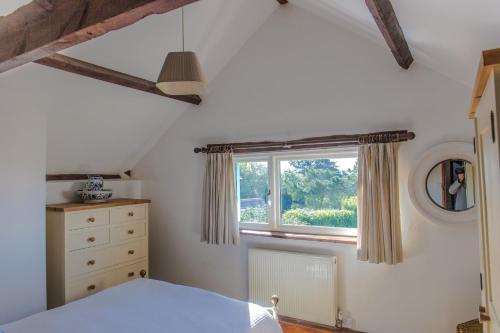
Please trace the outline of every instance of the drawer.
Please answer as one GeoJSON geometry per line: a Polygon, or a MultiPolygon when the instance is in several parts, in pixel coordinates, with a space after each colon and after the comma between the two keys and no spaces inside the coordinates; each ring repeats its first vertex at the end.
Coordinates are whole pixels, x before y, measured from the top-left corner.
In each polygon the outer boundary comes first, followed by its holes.
{"type": "Polygon", "coordinates": [[[105,289],[140,277],[148,278],[148,264],[146,260],[135,264],[125,266],[112,270],[69,282],[66,287],[65,300],[68,302],[88,296],[105,289]]]}
{"type": "Polygon", "coordinates": [[[77,231],[71,231],[69,234],[69,244],[68,246],[70,251],[87,248],[93,247],[99,245],[103,245],[109,243],[110,239],[110,233],[109,228],[90,228],[77,231]]]}
{"type": "Polygon", "coordinates": [[[146,232],[146,222],[140,222],[138,223],[134,223],[111,228],[111,242],[115,243],[124,241],[136,238],[145,236],[146,232]]]}
{"type": "Polygon", "coordinates": [[[65,301],[68,302],[88,296],[103,290],[108,287],[105,274],[101,274],[77,281],[68,283],[65,295],[65,301]]]}
{"type": "Polygon", "coordinates": [[[123,223],[140,220],[146,220],[146,204],[140,205],[135,205],[120,207],[114,207],[110,209],[110,218],[111,224],[123,223]]]}
{"type": "Polygon", "coordinates": [[[128,261],[137,260],[147,256],[148,249],[146,239],[128,243],[122,245],[95,250],[89,250],[75,251],[70,254],[68,260],[68,273],[70,277],[83,274],[89,273],[107,268],[111,266],[125,263],[128,261]]]}
{"type": "Polygon", "coordinates": [[[139,278],[148,278],[149,276],[148,265],[148,261],[143,261],[138,263],[114,270],[111,275],[110,280],[113,286],[120,284],[139,278]]]}
{"type": "Polygon", "coordinates": [[[79,212],[72,213],[68,213],[66,217],[67,219],[67,225],[69,230],[72,230],[90,227],[109,225],[109,209],[100,209],[98,210],[90,210],[79,212]]]}

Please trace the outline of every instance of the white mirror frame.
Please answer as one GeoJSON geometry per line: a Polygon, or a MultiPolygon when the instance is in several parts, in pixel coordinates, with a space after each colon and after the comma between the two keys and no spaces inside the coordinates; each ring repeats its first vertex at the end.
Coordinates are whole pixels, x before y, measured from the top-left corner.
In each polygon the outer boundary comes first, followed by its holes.
{"type": "Polygon", "coordinates": [[[439,163],[446,160],[452,159],[469,161],[473,167],[474,173],[476,173],[476,161],[473,150],[473,145],[466,142],[448,142],[433,147],[423,154],[419,161],[414,164],[410,173],[408,181],[408,189],[412,202],[420,213],[426,217],[432,222],[451,225],[456,224],[469,223],[478,221],[478,206],[477,197],[475,204],[472,208],[462,211],[448,211],[437,206],[428,195],[426,185],[428,173],[439,163]]]}

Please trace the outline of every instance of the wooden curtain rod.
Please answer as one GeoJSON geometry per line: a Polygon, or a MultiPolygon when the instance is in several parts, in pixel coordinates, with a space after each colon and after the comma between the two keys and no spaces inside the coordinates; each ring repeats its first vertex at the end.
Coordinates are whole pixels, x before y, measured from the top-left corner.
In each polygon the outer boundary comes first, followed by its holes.
{"type": "Polygon", "coordinates": [[[261,152],[282,151],[329,148],[344,146],[354,146],[373,143],[396,142],[403,142],[415,139],[415,133],[405,130],[398,131],[390,131],[365,134],[343,135],[336,135],[319,137],[307,138],[297,140],[285,141],[273,141],[253,142],[218,144],[210,144],[205,147],[201,147],[194,148],[194,153],[213,153],[227,151],[231,151],[234,153],[250,153],[261,152]]]}

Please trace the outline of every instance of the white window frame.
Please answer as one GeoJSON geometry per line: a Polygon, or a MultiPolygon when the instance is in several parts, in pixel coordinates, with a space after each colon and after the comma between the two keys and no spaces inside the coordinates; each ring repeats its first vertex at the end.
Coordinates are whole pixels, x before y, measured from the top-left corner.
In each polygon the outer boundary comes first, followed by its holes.
{"type": "MultiPolygon", "coordinates": [[[[268,184],[271,191],[271,197],[273,194],[273,186],[272,167],[270,157],[266,155],[258,154],[246,154],[237,156],[233,159],[235,174],[236,178],[238,174],[237,171],[236,166],[238,162],[267,162],[268,166],[268,184]]],[[[237,210],[237,216],[240,229],[264,230],[267,231],[271,230],[271,226],[273,219],[273,204],[274,200],[275,199],[271,198],[271,204],[268,204],[269,223],[240,223],[240,209],[237,210]]],[[[236,200],[238,206],[239,204],[239,188],[238,184],[240,180],[236,179],[236,183],[237,187],[236,192],[237,197],[236,200]]]]}
{"type": "Polygon", "coordinates": [[[281,224],[280,207],[281,203],[280,170],[280,162],[285,160],[296,159],[324,159],[353,158],[358,156],[358,151],[357,147],[351,147],[347,148],[323,149],[303,151],[241,154],[236,155],[234,159],[234,165],[236,171],[236,164],[240,162],[268,162],[268,181],[271,192],[270,204],[268,204],[269,214],[269,223],[241,223],[238,209],[238,220],[240,229],[244,229],[262,231],[278,231],[291,233],[336,235],[347,236],[357,236],[358,232],[357,228],[328,227],[308,226],[298,226],[281,224]]]}

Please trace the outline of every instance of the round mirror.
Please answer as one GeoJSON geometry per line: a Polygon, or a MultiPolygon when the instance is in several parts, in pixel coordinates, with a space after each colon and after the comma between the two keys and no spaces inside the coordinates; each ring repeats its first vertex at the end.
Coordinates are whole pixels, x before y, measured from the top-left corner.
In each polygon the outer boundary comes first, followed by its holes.
{"type": "Polygon", "coordinates": [[[464,142],[447,142],[432,147],[416,156],[411,171],[408,176],[408,189],[411,199],[418,211],[432,223],[441,223],[452,225],[477,222],[477,201],[474,197],[474,188],[475,156],[472,144],[464,142]]]}
{"type": "Polygon", "coordinates": [[[467,210],[475,206],[473,165],[468,161],[460,159],[447,159],[437,164],[431,169],[427,175],[426,184],[426,188],[427,194],[433,203],[444,210],[457,212],[467,210]]]}

